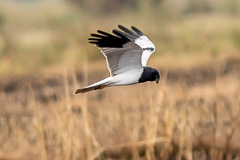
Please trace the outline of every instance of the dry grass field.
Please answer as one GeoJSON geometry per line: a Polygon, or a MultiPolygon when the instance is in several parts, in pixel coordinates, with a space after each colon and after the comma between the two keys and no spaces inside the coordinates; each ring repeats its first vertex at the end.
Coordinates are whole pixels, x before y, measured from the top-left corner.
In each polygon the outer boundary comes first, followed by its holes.
{"type": "MultiPolygon", "coordinates": [[[[0,159],[13,160],[37,159],[50,160],[76,160],[116,160],[120,159],[153,160],[240,160],[240,39],[239,2],[234,0],[227,2],[220,0],[218,5],[202,0],[192,2],[185,0],[183,4],[178,6],[171,5],[177,1],[168,0],[158,4],[155,8],[143,0],[138,9],[128,8],[121,10],[103,12],[102,6],[82,0],[83,8],[77,7],[78,3],[73,0],[69,3],[63,1],[43,2],[36,1],[19,1],[0,2],[0,159]],[[114,87],[75,96],[71,94],[75,89],[104,78],[109,74],[103,57],[95,47],[87,43],[89,33],[101,29],[109,31],[120,23],[127,26],[134,24],[146,33],[155,43],[157,50],[149,60],[149,65],[159,70],[161,74],[161,84],[149,83],[120,87],[114,87]]],[[[110,8],[117,7],[112,4],[110,8]]]]}
{"type": "Polygon", "coordinates": [[[65,71],[57,74],[49,73],[38,75],[28,75],[0,80],[1,88],[1,108],[0,125],[1,135],[0,139],[1,149],[0,155],[1,159],[240,159],[240,132],[239,128],[240,120],[239,116],[240,112],[240,64],[227,64],[219,66],[208,66],[200,68],[194,68],[187,70],[175,70],[167,71],[160,68],[162,77],[160,85],[150,83],[124,87],[116,87],[77,96],[72,96],[72,91],[79,86],[78,80],[84,84],[88,77],[92,79],[98,79],[105,74],[101,70],[86,77],[86,72],[65,71]]]}

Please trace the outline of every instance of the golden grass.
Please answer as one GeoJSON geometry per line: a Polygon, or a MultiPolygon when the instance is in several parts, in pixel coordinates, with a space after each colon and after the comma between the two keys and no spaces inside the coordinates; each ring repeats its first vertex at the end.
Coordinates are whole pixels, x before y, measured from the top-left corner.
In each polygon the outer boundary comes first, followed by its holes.
{"type": "Polygon", "coordinates": [[[134,159],[138,160],[171,159],[203,160],[240,159],[240,120],[239,116],[240,112],[240,62],[240,40],[239,1],[210,1],[201,0],[192,2],[186,1],[182,4],[177,4],[173,1],[165,1],[158,6],[153,6],[150,1],[139,1],[140,6],[134,9],[125,7],[120,11],[109,14],[96,3],[85,2],[85,7],[73,7],[64,1],[55,2],[45,1],[28,2],[6,1],[0,2],[0,139],[0,159],[78,159],[82,160],[105,159],[134,159]],[[160,84],[148,83],[130,86],[108,88],[73,97],[72,92],[78,88],[106,77],[108,73],[104,58],[95,47],[86,43],[90,33],[100,29],[110,32],[112,28],[116,28],[117,24],[122,24],[126,26],[135,25],[145,32],[155,44],[157,49],[149,61],[149,65],[159,69],[162,77],[160,84]]]}
{"type": "MultiPolygon", "coordinates": [[[[204,69],[195,68],[185,73],[180,70],[162,71],[162,79],[160,85],[149,83],[132,86],[109,88],[77,96],[72,96],[72,91],[78,87],[80,79],[80,86],[84,86],[88,80],[86,62],[81,73],[75,74],[75,70],[64,71],[60,74],[47,74],[43,76],[29,76],[17,78],[18,84],[12,80],[6,82],[2,81],[1,102],[1,107],[0,125],[1,129],[0,148],[0,159],[7,159],[172,159],[239,159],[239,116],[240,112],[239,105],[239,93],[240,89],[238,65],[224,65],[212,68],[209,65],[210,73],[204,69]],[[195,71],[199,71],[199,81],[190,80],[188,84],[184,79],[195,75],[195,71]],[[13,82],[16,86],[11,86],[13,82]]],[[[90,78],[95,80],[102,77],[90,72],[90,78]]]]}

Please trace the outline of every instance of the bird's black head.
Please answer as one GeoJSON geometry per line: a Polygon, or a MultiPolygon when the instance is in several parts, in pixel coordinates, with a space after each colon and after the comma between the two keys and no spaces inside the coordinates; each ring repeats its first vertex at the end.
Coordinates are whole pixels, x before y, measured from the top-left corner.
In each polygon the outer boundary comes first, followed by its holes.
{"type": "Polygon", "coordinates": [[[142,83],[148,81],[156,81],[156,83],[158,83],[160,79],[160,75],[158,71],[156,69],[149,67],[144,67],[143,72],[141,76],[138,81],[140,82],[138,83],[142,83]]]}

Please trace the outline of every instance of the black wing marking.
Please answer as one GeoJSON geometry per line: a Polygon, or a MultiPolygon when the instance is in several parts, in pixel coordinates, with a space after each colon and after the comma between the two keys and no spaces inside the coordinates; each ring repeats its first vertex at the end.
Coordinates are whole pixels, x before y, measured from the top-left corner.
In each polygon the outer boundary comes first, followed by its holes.
{"type": "Polygon", "coordinates": [[[144,35],[140,30],[133,26],[131,26],[131,29],[136,32],[139,36],[144,36],[144,35]]]}
{"type": "Polygon", "coordinates": [[[127,33],[133,37],[135,38],[133,39],[136,39],[140,36],[138,35],[132,31],[121,25],[118,25],[119,28],[123,31],[127,33]]]}
{"type": "Polygon", "coordinates": [[[123,45],[130,41],[130,40],[123,36],[115,36],[110,34],[103,31],[98,30],[97,32],[100,34],[92,34],[90,35],[94,38],[89,38],[89,43],[95,44],[99,47],[103,47],[118,48],[122,48],[123,45]]]}
{"type": "Polygon", "coordinates": [[[105,32],[100,30],[97,30],[98,34],[91,34],[92,37],[88,39],[89,41],[89,43],[95,44],[99,47],[119,48],[122,48],[124,44],[128,43],[130,41],[134,42],[139,37],[144,35],[140,30],[133,26],[130,28],[133,30],[130,30],[125,27],[121,25],[118,25],[119,29],[123,30],[121,31],[115,29],[112,31],[114,35],[105,32]]]}

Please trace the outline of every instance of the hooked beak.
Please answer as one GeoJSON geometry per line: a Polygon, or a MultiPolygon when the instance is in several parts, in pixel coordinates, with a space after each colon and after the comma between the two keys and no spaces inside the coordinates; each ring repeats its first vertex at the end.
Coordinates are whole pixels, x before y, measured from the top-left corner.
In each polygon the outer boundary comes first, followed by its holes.
{"type": "Polygon", "coordinates": [[[157,85],[159,83],[159,79],[161,78],[156,78],[155,80],[157,85]]]}

